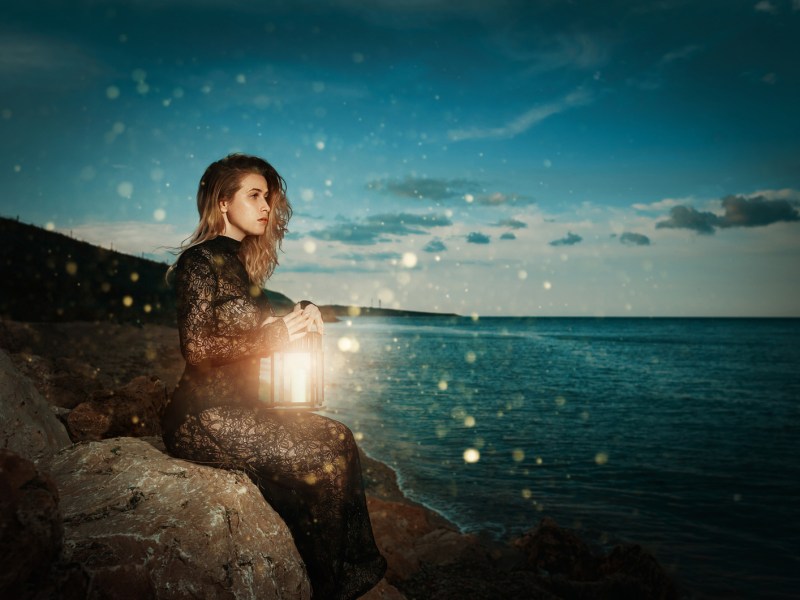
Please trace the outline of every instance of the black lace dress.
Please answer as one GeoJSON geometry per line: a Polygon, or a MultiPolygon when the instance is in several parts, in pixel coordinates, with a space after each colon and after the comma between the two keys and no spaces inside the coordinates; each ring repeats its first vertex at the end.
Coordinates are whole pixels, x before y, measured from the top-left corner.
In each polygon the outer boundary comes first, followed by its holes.
{"type": "Polygon", "coordinates": [[[162,420],[164,442],[170,453],[176,457],[224,468],[245,470],[289,527],[306,566],[316,599],[354,599],[374,586],[383,576],[387,564],[375,545],[364,494],[358,451],[351,431],[339,422],[310,412],[267,409],[258,403],[259,360],[288,341],[288,331],[280,319],[264,327],[260,324],[272,313],[268,301],[257,286],[252,286],[238,254],[240,242],[221,236],[186,250],[178,261],[175,278],[181,348],[187,366],[162,420]]]}

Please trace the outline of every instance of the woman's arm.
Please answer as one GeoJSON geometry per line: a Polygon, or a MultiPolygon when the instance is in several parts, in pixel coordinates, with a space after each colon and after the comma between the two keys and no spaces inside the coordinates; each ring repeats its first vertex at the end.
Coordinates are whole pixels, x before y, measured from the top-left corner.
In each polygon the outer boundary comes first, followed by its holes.
{"type": "Polygon", "coordinates": [[[232,335],[221,334],[219,325],[216,321],[215,306],[218,296],[218,280],[211,263],[212,258],[199,251],[188,250],[181,258],[176,273],[176,286],[179,330],[182,354],[189,365],[219,365],[249,356],[265,356],[289,341],[289,330],[282,319],[232,335]]]}

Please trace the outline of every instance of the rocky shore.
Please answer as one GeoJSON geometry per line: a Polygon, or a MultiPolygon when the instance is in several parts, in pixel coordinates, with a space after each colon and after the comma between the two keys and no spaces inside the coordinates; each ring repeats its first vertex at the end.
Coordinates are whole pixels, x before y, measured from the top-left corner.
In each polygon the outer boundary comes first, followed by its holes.
{"type": "MultiPolygon", "coordinates": [[[[155,325],[138,326],[109,323],[27,323],[0,320],[0,596],[11,598],[310,598],[311,592],[304,567],[286,526],[244,474],[201,466],[167,456],[161,443],[158,416],[183,369],[175,328],[155,325]]],[[[440,515],[404,497],[391,468],[362,454],[362,467],[375,538],[390,566],[385,579],[364,597],[369,599],[624,598],[675,598],[681,595],[675,583],[651,555],[636,545],[618,546],[606,553],[592,548],[572,532],[546,518],[527,533],[507,543],[494,542],[483,536],[463,533],[440,515]]]]}

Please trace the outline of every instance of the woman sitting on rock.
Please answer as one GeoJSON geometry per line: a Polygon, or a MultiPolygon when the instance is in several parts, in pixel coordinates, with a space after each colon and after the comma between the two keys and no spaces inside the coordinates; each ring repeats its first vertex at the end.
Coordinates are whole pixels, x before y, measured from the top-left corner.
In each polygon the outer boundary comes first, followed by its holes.
{"type": "Polygon", "coordinates": [[[352,433],[345,425],[315,413],[269,409],[259,403],[258,394],[260,358],[305,335],[313,325],[321,332],[323,325],[319,309],[313,303],[276,318],[261,287],[277,266],[277,255],[292,211],[285,194],[285,182],[270,164],[257,157],[233,154],[210,165],[200,181],[197,198],[200,221],[174,266],[180,345],[187,365],[162,422],[164,442],[172,456],[218,467],[245,470],[290,529],[307,568],[315,599],[354,599],[372,588],[383,576],[387,564],[375,545],[365,499],[358,452],[352,433]]]}

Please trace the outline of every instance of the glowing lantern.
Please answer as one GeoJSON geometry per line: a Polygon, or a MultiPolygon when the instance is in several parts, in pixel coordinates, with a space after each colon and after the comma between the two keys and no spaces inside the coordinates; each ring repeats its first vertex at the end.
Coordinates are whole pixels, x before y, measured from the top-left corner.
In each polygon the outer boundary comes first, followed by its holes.
{"type": "Polygon", "coordinates": [[[306,409],[319,409],[323,407],[324,395],[323,371],[324,373],[322,335],[317,332],[309,332],[305,336],[290,343],[280,351],[273,353],[270,357],[261,359],[259,397],[264,404],[271,408],[306,409]]]}

